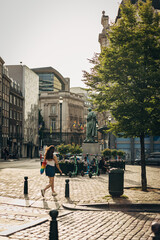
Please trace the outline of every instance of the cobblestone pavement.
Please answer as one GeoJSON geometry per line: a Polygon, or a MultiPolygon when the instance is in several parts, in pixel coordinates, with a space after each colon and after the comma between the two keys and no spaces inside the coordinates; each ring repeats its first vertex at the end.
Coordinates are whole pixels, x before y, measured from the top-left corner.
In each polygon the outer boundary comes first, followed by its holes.
{"type": "MultiPolygon", "coordinates": [[[[79,211],[68,214],[70,215],[58,218],[58,222],[59,240],[105,240],[103,239],[111,240],[115,239],[118,240],[122,239],[127,240],[151,240],[153,236],[151,230],[151,222],[159,220],[160,214],[146,213],[141,212],[135,213],[129,213],[117,211],[113,212],[114,211],[88,212],[84,212],[79,211]]],[[[48,240],[49,232],[49,222],[45,223],[11,235],[8,239],[16,240],[21,239],[30,240],[34,240],[39,239],[48,240]]]]}
{"type": "MultiPolygon", "coordinates": [[[[147,192],[141,192],[138,188],[141,184],[141,177],[140,166],[133,166],[127,165],[124,175],[124,195],[120,198],[111,198],[108,191],[108,174],[90,178],[87,176],[78,176],[69,179],[70,196],[69,200],[65,198],[65,181],[68,177],[57,174],[55,178],[55,189],[58,195],[52,198],[50,189],[46,194],[44,200],[41,196],[40,191],[48,182],[47,176],[39,174],[40,165],[39,161],[31,160],[24,164],[17,162],[12,164],[8,163],[0,168],[0,234],[4,231],[18,225],[20,226],[40,219],[46,218],[50,220],[48,213],[50,209],[59,209],[59,213],[63,214],[62,203],[73,203],[78,205],[82,204],[93,203],[160,203],[160,167],[147,167],[147,180],[149,188],[147,192]],[[23,192],[24,188],[24,177],[28,175],[28,196],[24,196],[23,192]]],[[[123,239],[127,240],[131,239],[136,240],[140,239],[142,240],[151,239],[151,222],[160,220],[160,213],[130,213],[119,211],[100,211],[70,211],[67,215],[58,217],[59,240],[80,239],[84,240],[91,239],[123,239]]],[[[48,239],[49,225],[49,220],[39,225],[25,229],[4,237],[0,236],[0,240],[11,239],[26,239],[30,240],[43,239],[48,239]]]]}
{"type": "MultiPolygon", "coordinates": [[[[28,200],[35,201],[42,200],[41,196],[40,191],[48,182],[48,178],[44,174],[42,175],[39,174],[39,169],[40,165],[38,161],[36,164],[31,160],[28,164],[31,168],[32,162],[34,165],[33,169],[24,168],[26,169],[18,168],[6,168],[0,170],[0,196],[5,197],[13,198],[24,199],[24,193],[23,195],[24,185],[24,176],[28,176],[28,200]]],[[[79,203],[105,202],[112,201],[117,201],[109,198],[108,185],[108,174],[98,176],[90,178],[87,175],[83,177],[81,176],[74,177],[69,179],[70,194],[70,198],[72,202],[79,203]]],[[[160,167],[147,167],[147,176],[148,186],[156,189],[151,189],[147,192],[140,191],[135,188],[130,189],[124,188],[124,194],[127,198],[126,201],[131,202],[156,202],[160,203],[160,167]]],[[[127,165],[124,175],[124,187],[131,187],[141,186],[141,177],[140,166],[135,166],[127,165]]],[[[56,199],[60,205],[66,201],[65,196],[65,180],[69,178],[65,175],[61,176],[58,173],[55,178],[55,189],[58,194],[56,197],[56,199]]],[[[46,194],[46,201],[53,201],[50,190],[46,194]]],[[[117,200],[120,201],[120,199],[117,200]]]]}

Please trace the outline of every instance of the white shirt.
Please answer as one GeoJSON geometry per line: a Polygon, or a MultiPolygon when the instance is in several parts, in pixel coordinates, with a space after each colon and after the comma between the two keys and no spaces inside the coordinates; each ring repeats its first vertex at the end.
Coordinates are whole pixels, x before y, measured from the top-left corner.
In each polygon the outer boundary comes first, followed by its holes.
{"type": "Polygon", "coordinates": [[[53,160],[45,160],[47,161],[47,165],[54,166],[55,166],[55,161],[53,160]]]}

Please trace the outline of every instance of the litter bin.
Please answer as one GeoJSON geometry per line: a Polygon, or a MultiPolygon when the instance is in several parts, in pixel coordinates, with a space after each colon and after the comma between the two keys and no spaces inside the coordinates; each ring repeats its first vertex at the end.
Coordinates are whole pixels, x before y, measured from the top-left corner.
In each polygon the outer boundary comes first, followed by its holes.
{"type": "Polygon", "coordinates": [[[110,195],[117,197],[122,195],[123,194],[124,180],[124,170],[122,169],[112,168],[111,170],[110,168],[109,177],[109,191],[110,195]]]}

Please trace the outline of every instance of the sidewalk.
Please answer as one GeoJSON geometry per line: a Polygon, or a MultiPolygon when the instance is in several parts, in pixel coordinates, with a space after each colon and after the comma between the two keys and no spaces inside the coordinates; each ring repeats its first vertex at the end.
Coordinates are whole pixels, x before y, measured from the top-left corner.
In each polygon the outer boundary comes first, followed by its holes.
{"type": "MultiPolygon", "coordinates": [[[[123,195],[119,198],[112,198],[109,193],[108,188],[108,182],[109,178],[108,173],[99,176],[94,176],[90,179],[88,175],[69,178],[68,176],[56,174],[55,181],[55,189],[58,194],[56,197],[57,203],[60,207],[64,203],[70,202],[76,204],[83,204],[112,203],[120,204],[124,203],[129,204],[138,204],[160,204],[160,167],[147,166],[147,179],[148,191],[146,192],[141,191],[141,170],[140,166],[127,165],[124,174],[124,191],[123,195]],[[65,179],[69,179],[70,198],[68,199],[65,198],[65,179]]],[[[1,169],[0,180],[1,183],[0,188],[0,198],[5,197],[9,199],[14,202],[19,201],[23,205],[31,204],[32,206],[40,203],[38,202],[43,202],[40,191],[48,183],[48,179],[44,174],[40,176],[40,165],[39,161],[34,160],[27,162],[26,160],[23,165],[20,163],[25,168],[7,168],[1,169]],[[28,175],[28,195],[26,201],[26,196],[24,196],[24,177],[28,175]],[[25,165],[28,164],[28,167],[25,165]]],[[[54,198],[51,195],[50,189],[45,193],[45,200],[48,202],[53,202],[54,198]]],[[[14,164],[18,164],[15,161],[14,164]]]]}
{"type": "MultiPolygon", "coordinates": [[[[56,197],[52,197],[50,189],[45,195],[45,198],[42,198],[40,191],[48,182],[48,178],[44,175],[39,175],[40,165],[39,161],[32,160],[28,162],[28,168],[26,167],[26,160],[24,164],[16,162],[17,168],[5,168],[0,170],[0,207],[0,229],[1,237],[3,232],[11,230],[10,226],[13,225],[13,233],[19,224],[23,230],[30,225],[33,226],[38,222],[43,224],[50,219],[49,212],[52,209],[58,209],[60,215],[67,214],[71,211],[75,210],[102,211],[107,210],[135,211],[138,207],[140,211],[160,211],[160,167],[147,167],[148,192],[143,192],[140,190],[141,182],[141,170],[140,166],[135,166],[127,165],[124,175],[124,194],[118,198],[112,198],[108,191],[108,174],[106,174],[90,178],[86,174],[84,177],[80,176],[70,178],[64,175],[60,176],[58,173],[55,178],[55,189],[58,194],[56,197]],[[24,195],[23,191],[24,189],[24,177],[28,175],[28,195],[24,195]],[[69,198],[65,198],[65,180],[69,178],[69,198]],[[67,208],[69,211],[66,212],[63,207],[67,208]],[[24,168],[19,167],[17,166],[25,166],[24,168]]],[[[4,234],[3,237],[8,236],[4,234]]],[[[41,239],[46,239],[42,237],[41,239]]]]}

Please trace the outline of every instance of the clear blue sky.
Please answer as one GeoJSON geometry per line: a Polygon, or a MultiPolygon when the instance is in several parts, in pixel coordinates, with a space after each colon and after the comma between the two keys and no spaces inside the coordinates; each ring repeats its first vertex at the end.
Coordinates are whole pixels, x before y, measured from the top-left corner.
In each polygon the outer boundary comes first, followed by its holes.
{"type": "Polygon", "coordinates": [[[95,52],[100,52],[100,46],[98,40],[98,36],[102,29],[101,21],[102,11],[104,10],[106,15],[110,16],[110,21],[114,22],[121,0],[49,0],[0,0],[1,11],[0,18],[0,27],[1,31],[0,42],[0,55],[4,60],[6,65],[14,65],[22,63],[30,68],[51,66],[61,73],[65,77],[69,77],[71,82],[71,87],[83,87],[84,85],[81,80],[83,75],[82,70],[90,71],[91,66],[87,59],[91,59],[95,52]]]}

